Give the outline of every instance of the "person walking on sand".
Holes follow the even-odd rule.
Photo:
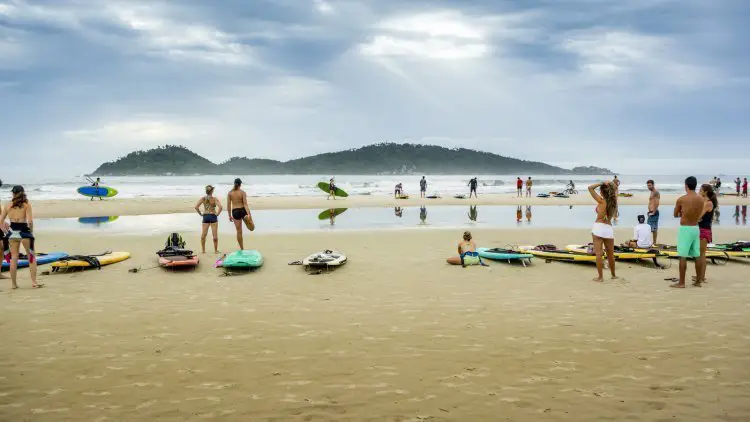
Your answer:
[[[651,231],[653,236],[653,243],[657,244],[659,218],[660,192],[656,189],[654,180],[647,180],[647,187],[650,192],[648,206],[648,214],[647,224],[651,227]]]
[[[234,188],[228,193],[227,202],[227,209],[231,210],[229,214],[229,221],[235,224],[237,241],[241,250],[244,250],[244,246],[242,228],[242,223],[244,222],[249,231],[254,231],[255,227],[250,211],[245,191],[241,189],[242,181],[238,177],[234,182]]]
[[[588,187],[588,191],[597,204],[595,208],[596,215],[596,219],[592,229],[593,250],[596,256],[596,264],[598,276],[593,281],[603,282],[603,254],[605,247],[612,280],[617,278],[615,268],[614,241],[614,230],[612,224],[612,220],[616,217],[618,208],[617,201],[616,188],[613,182],[606,181],[599,183],[593,184]]]
[[[677,288],[684,288],[687,266],[687,258],[700,258],[700,232],[698,224],[703,214],[704,204],[704,199],[696,193],[697,181],[695,177],[691,176],[685,179],[685,188],[686,194],[678,198],[674,210],[674,218],[680,218],[680,225],[677,240],[677,253],[680,259],[679,268],[679,277],[678,282],[671,284],[670,287]],[[701,263],[701,259],[696,259],[695,263],[696,269],[696,277],[703,273],[700,267]]]
[[[517,183],[516,181],[517,191],[517,197],[522,197],[523,195],[522,193],[523,183],[522,179],[519,177],[517,177]]]
[[[3,251],[3,257],[5,261],[10,263],[10,273],[12,285],[12,289],[17,289],[17,271],[20,252],[20,246],[23,245],[29,262],[29,267],[32,284],[32,288],[40,288],[44,285],[37,283],[37,267],[36,254],[34,249],[33,218],[32,207],[28,199],[22,186],[14,186],[11,191],[13,196],[10,204],[6,204],[0,213],[0,223],[4,224],[6,217],[10,222],[10,226],[4,237],[5,240],[4,245],[7,249]]]
[[[420,198],[425,198],[427,189],[427,182],[425,177],[424,175],[420,181]]]
[[[477,198],[477,188],[478,182],[476,177],[470,179],[468,186],[470,187],[470,192],[469,197],[470,199],[473,192],[475,198]]]
[[[706,281],[705,277],[707,264],[706,255],[708,244],[712,242],[712,224],[715,212],[718,212],[718,201],[715,193],[712,187],[708,183],[701,186],[699,194],[703,201],[702,215],[698,223],[699,230],[700,250],[700,255],[698,259],[700,265],[693,285],[699,287]]]
[[[529,176],[526,182],[526,197],[531,197],[532,191],[532,178],[530,177]]]
[[[336,188],[333,176],[329,181],[329,186],[328,191],[329,189],[329,195],[327,196],[327,200],[331,199],[331,197],[334,201],[336,198]]]
[[[98,176],[94,182],[93,182],[91,186],[94,187],[98,188],[101,182],[99,177]],[[90,200],[93,201],[94,199],[93,195]],[[102,199],[102,198],[100,195],[99,198],[100,202]],[[97,188],[97,192],[98,194],[98,190]],[[91,180],[90,178],[89,181]]]
[[[211,229],[215,253],[218,254],[218,217],[222,211],[222,206],[218,198],[213,197],[214,188],[211,184],[205,187],[206,195],[199,199],[194,208],[198,214],[202,217],[202,228],[201,241],[202,253],[205,254],[205,248],[206,240],[209,228]],[[200,211],[201,204],[204,208],[203,212]]]

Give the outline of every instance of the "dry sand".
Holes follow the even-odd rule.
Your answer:
[[[520,198],[510,194],[480,195],[479,199],[456,199],[451,197],[438,199],[421,199],[416,195],[404,200],[397,200],[389,196],[354,196],[334,201],[326,199],[325,195],[301,197],[257,197],[249,198],[251,209],[321,209],[333,206],[340,207],[388,207],[396,205],[409,206],[417,206],[421,204],[438,205],[591,205],[594,201],[586,191],[569,198]],[[193,197],[151,198],[125,199],[115,198],[99,201],[91,201],[86,198],[71,200],[45,200],[33,201],[35,217],[83,217],[164,214],[191,212],[200,195]],[[648,194],[638,194],[630,198],[620,198],[620,205],[648,205]],[[728,196],[719,198],[722,205],[750,205],[749,199]],[[662,213],[670,211],[678,195],[662,195]],[[225,202],[225,195],[220,193],[219,198]]]
[[[237,421],[281,420],[418,421],[750,421],[750,324],[747,308],[750,286],[748,262],[709,267],[707,287],[671,290],[664,278],[676,275],[676,264],[669,270],[656,270],[648,264],[618,264],[620,282],[593,283],[594,266],[537,261],[529,268],[494,262],[490,268],[448,267],[442,259],[452,253],[461,231],[411,230],[379,233],[359,232],[253,236],[249,243],[264,252],[267,264],[256,273],[227,277],[211,267],[212,255],[207,256],[195,273],[171,273],[155,267],[133,275],[127,268],[152,266],[163,237],[93,236],[85,240],[65,235],[39,236],[39,249],[89,253],[109,249],[134,251],[133,259],[93,272],[44,276],[45,289],[31,290],[27,271],[21,272],[20,289],[9,294],[9,280],[2,280],[0,333],[0,420],[7,421],[156,421],[216,420]],[[480,245],[502,246],[508,243],[571,243],[587,241],[587,230],[509,230],[479,230],[474,234]],[[351,262],[331,274],[311,276],[287,263],[325,247],[347,251]],[[750,231],[718,229],[717,241],[750,237]],[[661,239],[674,240],[674,230],[662,230]],[[222,249],[232,249],[232,238],[222,238]],[[188,233],[189,246],[197,247],[197,235]],[[617,229],[621,240],[628,236],[628,229]]]

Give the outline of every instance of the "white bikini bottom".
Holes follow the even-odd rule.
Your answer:
[[[613,226],[606,224],[596,222],[598,223],[594,223],[592,230],[593,235],[605,239],[614,239],[614,231]]]

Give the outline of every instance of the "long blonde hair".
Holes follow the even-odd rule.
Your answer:
[[[601,184],[600,191],[601,195],[605,202],[606,208],[606,215],[608,220],[611,220],[617,216],[617,210],[618,208],[616,187],[611,183]]]

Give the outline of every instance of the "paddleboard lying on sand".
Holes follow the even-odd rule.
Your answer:
[[[177,255],[173,256],[166,256],[158,257],[158,262],[160,266],[167,268],[178,268],[176,267],[184,268],[195,267],[199,264],[199,260],[198,256],[184,256]]]
[[[658,250],[661,253],[671,258],[677,258],[678,254],[676,246],[672,245],[666,245],[660,244],[658,245],[654,245],[652,249]],[[722,251],[711,250],[707,250],[706,257],[711,258],[726,258],[727,254]],[[635,248],[634,251],[639,252],[648,252],[649,250],[639,248]]]
[[[327,193],[329,193],[329,183],[323,182],[321,182],[316,185],[321,189],[321,190]],[[348,194],[340,188],[336,187],[335,192],[334,190],[335,196],[342,197],[348,197]]]
[[[344,265],[347,261],[346,255],[340,252],[329,250],[325,250],[313,254],[304,259],[301,263],[305,266],[316,267],[328,267]]]
[[[549,198],[550,196],[550,194],[544,193],[540,193],[536,195],[537,197],[542,198]]]
[[[569,195],[562,193],[558,193],[553,195],[555,196],[553,197],[558,198],[569,198]]]
[[[79,223],[84,224],[101,224],[116,221],[120,216],[103,216],[101,217],[80,217],[78,220]]]
[[[620,197],[624,197],[628,198],[633,196],[633,194],[631,193],[620,193],[618,194]]]
[[[454,198],[457,199],[464,199],[467,197],[464,195],[455,195]]]
[[[666,255],[657,250],[653,249],[650,250],[626,248],[616,246],[614,253],[616,259],[621,260],[628,260],[651,259]],[[595,256],[593,252],[589,252],[589,245],[567,245],[565,250],[577,253]],[[606,250],[603,255],[606,256]]]
[[[708,251],[720,251],[725,253],[731,257],[736,257],[743,258],[750,257],[750,242],[738,241],[739,242],[724,244],[708,244]]]
[[[216,267],[220,267],[232,269],[245,269],[256,268],[262,266],[264,261],[260,252],[256,250],[240,250],[225,255],[216,263]]]
[[[69,256],[67,253],[59,252],[53,252],[48,254],[40,253],[36,254],[37,265],[42,265],[52,263],[57,261],[62,258]],[[29,262],[24,255],[24,259],[19,258],[18,263],[18,268],[24,268],[29,266]],[[2,270],[10,269],[10,263],[3,261],[1,265]]]
[[[439,199],[441,198],[439,194],[434,194],[426,196],[427,199]]]
[[[334,209],[330,209],[322,211],[318,216],[319,221],[320,220],[327,220],[331,218],[332,214],[334,218],[335,217],[345,212],[348,208],[336,208]]]
[[[563,250],[555,249],[546,250],[536,249],[540,246],[519,246],[518,248],[520,252],[527,253],[540,258],[551,260],[574,262],[595,262],[596,257],[592,255],[585,255]]]
[[[123,261],[131,257],[130,252],[111,252],[103,255],[88,255],[88,257],[94,258],[98,261],[100,266],[104,266],[109,265]],[[51,265],[56,270],[72,268],[79,269],[91,268],[92,266],[90,262],[83,260],[69,259],[71,260],[59,260]],[[65,258],[71,258],[70,256]]]
[[[508,249],[496,248],[477,248],[477,251],[480,257],[486,259],[507,261],[518,260],[526,266],[526,261],[530,263],[533,256],[532,254],[524,253]]]
[[[118,191],[114,188],[103,186],[96,187],[92,186],[82,186],[77,189],[78,193],[84,196],[93,197],[113,197],[117,195]]]
[[[409,195],[400,195],[396,196],[396,199],[408,199],[409,197]]]

